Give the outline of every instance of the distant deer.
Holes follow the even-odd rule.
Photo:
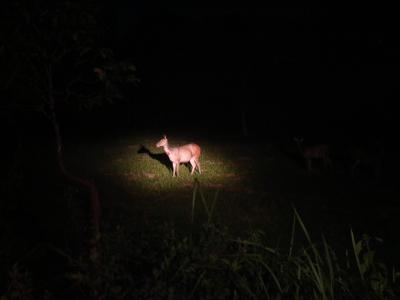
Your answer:
[[[179,176],[179,169],[180,163],[185,163],[190,162],[192,167],[191,174],[193,175],[196,168],[197,167],[199,173],[201,174],[199,159],[201,154],[201,148],[196,144],[192,143],[181,146],[175,147],[170,147],[168,143],[167,137],[164,135],[162,139],[155,145],[158,147],[163,147],[164,151],[168,156],[173,165],[173,177]]]
[[[316,160],[322,160],[325,167],[332,167],[332,161],[330,157],[330,148],[329,146],[325,144],[321,144],[310,146],[303,146],[303,138],[294,138],[294,140],[297,144],[299,150],[301,154],[306,161],[307,167],[308,172],[310,173],[314,171],[313,166],[313,161]]]
[[[364,147],[358,146],[351,149],[352,158],[351,173],[352,177],[356,177],[360,173],[366,173],[371,172],[377,181],[379,180],[382,174],[382,170],[384,151],[383,145],[379,143],[375,145],[365,146]]]

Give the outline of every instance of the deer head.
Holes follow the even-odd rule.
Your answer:
[[[163,147],[167,145],[168,145],[168,141],[166,136],[165,134],[161,140],[157,142],[156,147]]]

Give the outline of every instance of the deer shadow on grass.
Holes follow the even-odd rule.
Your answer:
[[[152,153],[148,148],[143,145],[140,145],[140,147],[138,151],[136,152],[139,154],[146,154],[151,158],[158,161],[159,163],[163,165],[170,171],[172,171],[173,170],[172,165],[172,163],[166,153]],[[184,163],[182,164],[190,170],[190,167],[188,163]]]
[[[151,158],[155,160],[156,160],[163,165],[170,171],[172,171],[172,164],[168,157],[165,153],[152,153],[148,148],[143,145],[140,145],[140,147],[137,153],[142,154],[146,154]]]

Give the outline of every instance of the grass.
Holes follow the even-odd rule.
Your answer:
[[[107,231],[102,241],[103,254],[99,272],[94,272],[85,261],[73,261],[75,271],[70,274],[72,281],[83,291],[89,294],[100,293],[104,298],[115,299],[129,298],[140,299],[316,299],[398,299],[400,273],[394,269],[390,270],[376,256],[370,245],[372,238],[364,236],[360,239],[350,231],[352,242],[347,245],[350,256],[337,251],[324,237],[319,244],[311,240],[311,235],[296,209],[294,210],[292,237],[303,235],[306,239],[306,243],[296,244],[295,251],[286,252],[283,248],[270,246],[262,231],[254,230],[239,238],[211,219],[212,210],[208,210],[208,221],[198,230],[187,235],[177,232],[175,227],[167,226],[161,231],[152,234],[140,235],[130,233],[119,227],[114,231]],[[299,230],[295,230],[297,223]]]
[[[295,204],[303,217],[319,230],[323,228],[325,234],[341,243],[350,224],[356,231],[373,230],[372,234],[380,234],[380,229],[387,231],[386,226],[396,226],[394,215],[398,210],[394,200],[398,195],[395,189],[382,188],[368,181],[357,182],[340,170],[335,173],[326,172],[322,169],[320,174],[307,175],[303,161],[298,157],[296,146],[291,142],[286,148],[273,141],[245,141],[237,139],[220,139],[195,136],[170,135],[169,140],[171,145],[179,145],[194,141],[202,147],[202,155],[200,159],[203,173],[192,176],[189,168],[181,164],[179,177],[173,179],[171,164],[161,149],[154,146],[161,136],[150,133],[141,135],[128,135],[82,142],[67,149],[68,166],[78,173],[94,178],[98,185],[102,196],[103,216],[115,219],[122,218],[142,229],[169,222],[176,224],[183,229],[191,225],[193,213],[195,221],[205,216],[205,210],[198,204],[192,213],[192,197],[195,179],[199,180],[205,199],[213,199],[217,191],[219,200],[214,208],[218,218],[238,233],[254,228],[260,228],[277,239],[289,237],[280,233],[290,231],[291,205]]]
[[[150,136],[124,138],[98,143],[84,143],[75,148],[67,149],[69,164],[75,171],[86,174],[96,180],[104,197],[103,204],[109,213],[120,211],[140,218],[144,223],[154,221],[170,221],[185,224],[190,223],[192,206],[191,201],[195,178],[199,180],[205,197],[210,200],[219,191],[221,206],[218,210],[228,223],[241,225],[248,223],[246,227],[255,220],[262,224],[271,226],[276,220],[276,209],[270,206],[277,206],[276,197],[270,197],[270,193],[264,189],[266,175],[272,174],[276,160],[274,151],[265,146],[254,149],[233,142],[217,143],[203,139],[195,140],[202,146],[202,155],[200,160],[203,174],[190,175],[190,166],[180,165],[180,176],[176,178],[172,177],[171,163],[161,149],[154,146],[160,137],[149,135]],[[187,138],[179,137],[175,138],[170,137],[170,144],[183,144],[191,141]]]
[[[192,137],[203,149],[201,160],[203,174],[190,175],[187,167],[181,165],[181,176],[173,179],[170,163],[162,151],[154,146],[159,139],[158,135],[148,134],[66,142],[66,165],[70,171],[95,180],[101,195],[103,227],[101,281],[89,262],[75,262],[77,270],[72,279],[94,291],[108,288],[118,294],[126,289],[142,289],[143,294],[151,292],[142,281],[144,277],[157,293],[176,293],[187,296],[216,291],[230,299],[244,294],[255,299],[259,294],[276,300],[282,295],[312,295],[316,298],[333,299],[356,280],[355,284],[363,284],[376,291],[386,292],[392,265],[397,262],[399,246],[396,231],[398,227],[398,192],[394,187],[376,185],[369,181],[351,179],[341,170],[308,175],[302,160],[298,156],[296,150],[273,141],[264,141]],[[15,191],[10,192],[10,203],[14,204],[13,197],[18,190],[25,200],[15,210],[20,216],[15,221],[8,212],[5,224],[10,225],[12,220],[35,246],[38,238],[47,232],[49,236],[44,241],[57,239],[56,246],[68,252],[74,247],[69,241],[82,240],[82,226],[85,222],[85,192],[59,183],[60,179],[44,180],[55,173],[50,162],[39,158],[47,157],[38,148],[36,153],[28,151],[23,155],[28,173],[21,173],[25,183],[15,183]],[[46,247],[35,247],[32,252],[26,244],[29,257],[36,262],[35,275],[42,265],[55,265]],[[183,136],[169,136],[171,144],[183,144],[193,140]],[[19,240],[25,244],[25,239],[14,235],[15,230],[10,228],[8,245]],[[387,259],[389,269],[381,268],[374,260],[375,255]],[[11,275],[29,283],[29,277],[17,270]],[[233,288],[227,290],[217,284],[214,275]],[[36,225],[27,228],[27,218],[33,216]],[[3,253],[11,253],[13,246],[2,247]],[[393,270],[393,282],[398,282],[398,272]],[[383,243],[369,236],[379,236],[385,238]],[[352,269],[342,262],[352,260]],[[48,274],[44,271],[43,282],[48,282]],[[38,201],[32,201],[34,194],[39,194]],[[172,285],[179,289],[172,291],[167,288]],[[11,267],[16,259],[8,259]],[[21,250],[17,255],[27,257]],[[53,272],[65,272],[56,268]],[[124,289],[119,287],[122,279]],[[292,205],[296,207],[294,217]],[[294,234],[295,230],[305,234]],[[77,249],[82,249],[78,242]]]

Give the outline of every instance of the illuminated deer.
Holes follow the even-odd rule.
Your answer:
[[[190,162],[192,167],[191,174],[193,174],[197,166],[197,168],[199,173],[201,174],[201,170],[199,160],[201,153],[201,148],[196,144],[192,143],[181,146],[175,147],[170,147],[167,138],[164,134],[164,137],[155,145],[158,147],[163,147],[164,151],[168,156],[173,165],[173,177],[179,176],[179,167],[181,163],[185,163]]]
[[[306,161],[308,173],[309,171],[310,173],[314,171],[312,162],[315,160],[322,160],[325,167],[333,168],[332,167],[333,165],[330,156],[330,148],[329,146],[325,144],[321,144],[310,146],[303,147],[303,139],[295,138],[294,139],[297,144],[299,150],[303,157]]]

